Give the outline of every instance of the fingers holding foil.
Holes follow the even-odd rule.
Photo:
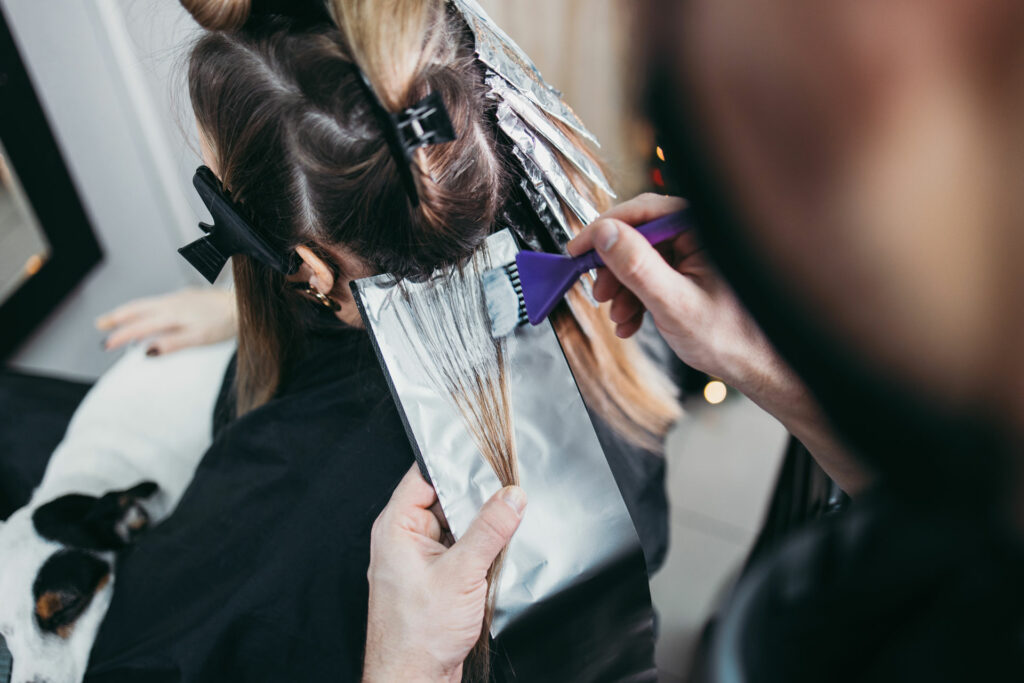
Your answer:
[[[455,542],[439,503],[435,489],[422,476],[418,465],[414,464],[400,482],[393,495],[389,507],[401,515],[401,525],[408,530],[449,547]]]
[[[438,527],[438,536],[434,539],[446,547],[450,547],[455,543],[455,539],[452,533],[439,502],[436,502],[431,506],[430,511],[436,520]]]

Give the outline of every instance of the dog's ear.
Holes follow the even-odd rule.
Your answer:
[[[110,566],[104,561],[89,553],[77,549],[59,551],[50,557],[40,569],[33,586],[33,594],[35,601],[35,618],[40,629],[48,633],[53,633],[63,638],[69,637],[76,622],[89,606],[95,594],[107,584],[110,574]]]
[[[155,483],[146,481],[124,491],[111,491],[99,498],[80,494],[67,494],[41,506],[33,514],[33,523],[38,533],[45,538],[73,547],[95,550],[118,550],[128,545],[149,526],[149,516],[139,502],[153,495],[159,489]]]

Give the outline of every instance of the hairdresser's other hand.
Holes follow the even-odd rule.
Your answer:
[[[703,253],[693,230],[654,248],[633,228],[686,206],[682,199],[646,193],[613,208],[581,232],[568,246],[570,254],[577,255],[596,248],[607,267],[600,269],[593,293],[600,302],[612,302],[608,312],[620,337],[630,337],[640,328],[645,310],[650,312],[658,330],[682,361],[693,368],[719,378],[742,392],[786,426],[811,452],[823,468],[848,493],[858,492],[870,477],[836,439],[815,401],[789,366],[783,362],[755,322]]]
[[[487,573],[492,562],[516,532],[526,505],[525,495],[519,487],[505,487],[486,502],[465,534],[450,549],[441,543],[442,527],[430,508],[438,500],[432,487],[425,482],[415,464],[399,485],[374,524],[371,535],[371,557],[369,569],[369,608],[364,681],[460,681],[463,662],[481,633],[487,596]]]
[[[104,342],[105,350],[114,350],[132,342],[146,341],[149,355],[162,355],[190,347],[211,344],[231,338],[237,334],[237,323],[234,293],[216,288],[187,288],[167,295],[130,301],[99,317],[96,322],[96,328],[109,333]]]

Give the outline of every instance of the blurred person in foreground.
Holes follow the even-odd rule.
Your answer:
[[[619,207],[584,231],[572,245],[576,253],[595,246],[608,264],[597,286],[598,298],[614,300],[610,315],[627,337],[646,308],[679,355],[696,367],[729,380],[800,435],[836,480],[858,493],[851,511],[803,531],[747,571],[728,597],[713,642],[697,661],[694,680],[745,681],[1023,680],[1024,676],[1024,497],[1020,450],[1024,427],[1024,140],[1024,4],[1013,0],[844,0],[825,4],[790,0],[755,7],[739,0],[647,0],[640,18],[648,109],[699,222],[699,241],[683,238],[669,248],[652,250],[630,227],[678,207],[676,200],[647,196]],[[430,681],[457,675],[469,639],[457,637],[479,625],[483,602],[473,571],[447,572],[455,556],[467,567],[483,567],[513,534],[523,511],[492,503],[481,510],[476,533],[447,551],[408,522],[434,499],[431,490],[412,473],[377,520],[372,547],[366,680],[394,680],[397,674]],[[430,614],[438,628],[416,628]]]

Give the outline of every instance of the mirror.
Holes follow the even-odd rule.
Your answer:
[[[100,248],[62,155],[11,34],[3,10],[0,6],[0,361],[8,357],[57,306],[73,291],[102,256]]]
[[[28,279],[39,272],[52,253],[51,247],[8,159],[6,151],[0,141],[0,302],[4,301]]]

